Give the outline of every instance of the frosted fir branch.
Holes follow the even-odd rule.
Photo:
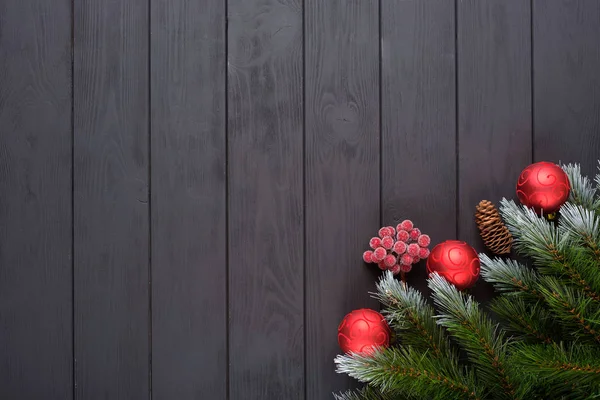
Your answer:
[[[600,260],[600,216],[593,211],[582,206],[568,203],[561,208],[561,217],[559,221],[559,228],[564,236],[571,235],[573,242],[589,247],[593,252],[598,260]]]
[[[372,293],[372,297],[380,301],[385,307],[382,313],[400,337],[402,343],[423,351],[429,350],[432,356],[443,358],[457,358],[457,353],[452,347],[443,328],[436,323],[434,317],[435,311],[432,306],[427,303],[421,292],[396,279],[390,271],[386,271],[377,284],[377,293]]]
[[[600,392],[600,351],[598,346],[592,346],[579,343],[569,344],[535,345],[520,345],[516,347],[512,361],[542,385],[555,399],[565,395],[570,399],[587,399],[597,397],[591,395]]]
[[[406,396],[394,396],[394,397],[383,394],[379,391],[369,386],[365,386],[364,388],[353,390],[349,390],[345,392],[341,393],[334,393],[334,399],[337,400],[410,400],[410,397]]]
[[[570,183],[571,189],[569,196],[569,201],[575,204],[580,205],[588,209],[592,209],[596,208],[596,199],[595,199],[597,188],[593,186],[589,178],[582,175],[581,172],[580,164],[572,164],[570,163],[565,165],[563,164],[560,165],[567,175]]]
[[[542,295],[538,290],[540,278],[539,274],[530,268],[514,260],[510,259],[496,258],[492,259],[487,255],[482,252],[479,256],[481,264],[481,276],[487,282],[493,284],[498,291],[514,296],[521,295],[531,300],[536,300],[543,299]]]
[[[420,352],[410,347],[378,349],[371,355],[350,354],[340,355],[335,358],[336,368],[337,373],[344,373],[360,381],[375,387],[385,394],[401,390],[401,395],[419,398],[452,399],[481,399],[483,389],[477,385],[473,374],[457,364],[450,368],[439,363],[439,359],[432,357],[426,352]]]
[[[428,285],[433,291],[434,302],[439,309],[440,313],[437,317],[438,323],[447,328],[450,333],[466,351],[480,378],[492,392],[495,399],[520,399],[525,395],[526,389],[520,388],[515,371],[511,369],[507,363],[508,340],[505,339],[505,335],[498,325],[493,323],[489,317],[482,312],[478,304],[471,296],[459,291],[447,281],[436,273],[429,277]]]
[[[595,177],[596,189],[599,190],[600,190],[600,160],[598,160],[598,164],[597,168],[599,172],[597,173]]]
[[[532,209],[516,205],[514,201],[503,198],[501,202],[500,212],[509,230],[513,236],[515,250],[522,256],[530,257],[536,265],[544,265],[554,260],[554,252],[561,251],[571,244],[569,236],[563,236],[553,224],[544,218],[538,216]]]

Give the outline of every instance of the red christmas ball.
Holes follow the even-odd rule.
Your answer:
[[[458,288],[456,289],[463,290],[473,286],[479,277],[480,271],[480,261],[477,252],[465,242],[453,240],[448,240],[437,245],[432,249],[427,260],[427,270],[429,274],[436,272]]]
[[[545,215],[557,212],[561,205],[565,203],[568,198],[570,190],[570,184],[567,175],[560,166],[549,162],[539,162],[530,165],[523,170],[519,177],[516,188],[517,195],[521,203],[527,207],[531,207],[539,214],[543,211]]]
[[[351,352],[365,354],[370,354],[373,350],[372,346],[388,348],[389,347],[391,332],[386,320],[380,313],[370,309],[359,309],[353,311],[345,316],[338,327],[338,342],[342,350],[347,353]]]

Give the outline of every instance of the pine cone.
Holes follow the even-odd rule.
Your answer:
[[[512,242],[512,236],[502,220],[501,216],[495,206],[489,200],[483,200],[476,206],[476,222],[485,245],[493,253],[498,255],[510,253]]]

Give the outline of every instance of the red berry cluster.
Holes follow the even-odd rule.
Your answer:
[[[398,224],[395,228],[391,226],[383,227],[378,231],[378,237],[372,237],[369,243],[372,250],[365,251],[363,254],[363,260],[368,263],[376,263],[383,270],[390,270],[395,275],[402,271],[407,273],[412,269],[412,265],[428,257],[430,252],[428,248],[430,241],[430,237],[416,228],[410,220],[405,220]]]

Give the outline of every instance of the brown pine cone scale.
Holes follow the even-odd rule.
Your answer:
[[[480,231],[480,234],[486,247],[495,254],[501,255],[510,253],[513,239],[508,229],[504,223],[497,209],[494,204],[487,200],[482,200],[477,206],[475,215],[477,225]]]

